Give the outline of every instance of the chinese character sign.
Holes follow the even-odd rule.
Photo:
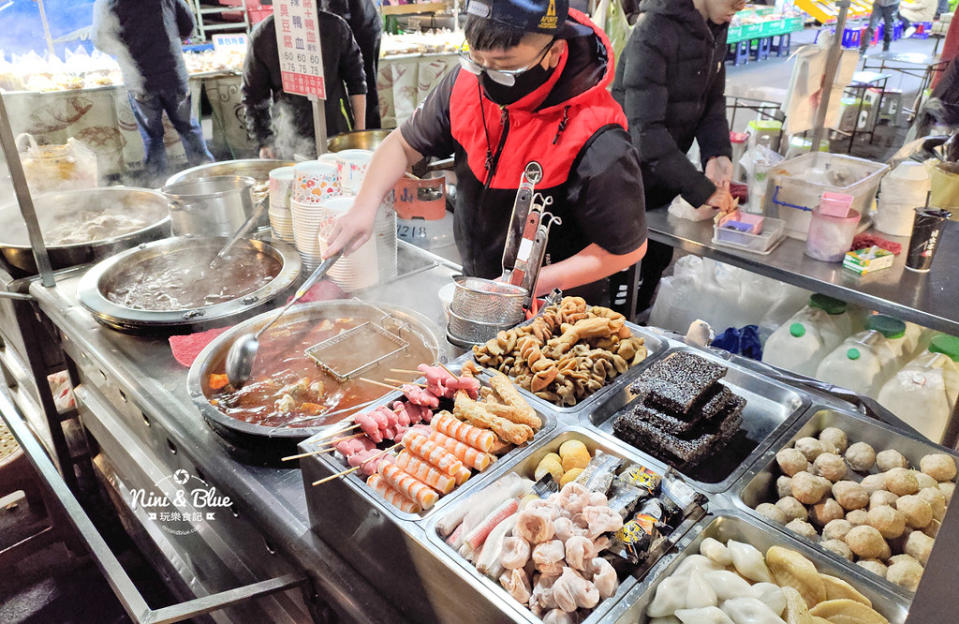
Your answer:
[[[277,39],[281,70],[282,85],[284,92],[326,99],[324,75],[320,46],[317,17],[316,0],[274,0]]]

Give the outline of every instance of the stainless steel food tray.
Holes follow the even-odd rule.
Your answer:
[[[645,613],[659,583],[670,575],[687,555],[698,553],[700,543],[709,536],[724,542],[730,538],[751,544],[762,552],[775,545],[793,549],[812,560],[820,572],[837,576],[847,581],[873,602],[873,607],[888,619],[891,624],[904,624],[908,613],[908,606],[901,596],[889,594],[886,587],[878,584],[861,572],[838,564],[831,558],[825,558],[818,549],[813,549],[806,543],[772,530],[749,517],[734,511],[728,511],[716,516],[712,515],[706,517],[695,526],[678,545],[678,554],[665,557],[654,567],[644,580],[632,588],[626,596],[611,609],[605,621],[620,624],[644,624],[649,621]]]
[[[727,367],[728,371],[721,381],[734,392],[747,400],[743,413],[743,424],[740,431],[720,454],[718,459],[707,459],[694,470],[681,473],[700,489],[712,493],[727,491],[753,463],[757,461],[773,442],[792,426],[810,401],[807,394],[793,387],[771,380],[748,368],[738,364],[739,357],[726,358],[713,352],[684,346],[666,351],[661,357],[680,351],[691,351],[701,357]],[[614,418],[619,412],[628,409],[633,396],[625,388],[612,399],[617,402],[606,405],[603,409],[583,414],[583,423],[593,425],[612,436]],[[708,475],[715,472],[726,475],[713,481]]]
[[[574,406],[568,407],[559,406],[538,396],[526,389],[517,387],[530,403],[542,411],[554,411],[562,422],[576,422],[579,415],[603,410],[606,405],[624,401],[627,388],[638,375],[652,362],[663,354],[670,346],[669,339],[646,328],[627,322],[627,324],[634,336],[643,337],[648,353],[647,358],[617,377],[610,383]],[[465,355],[472,359],[472,351]]]
[[[576,439],[585,443],[591,454],[598,450],[639,463],[662,475],[667,469],[666,465],[595,429],[582,426],[575,425],[561,428],[552,435],[536,441],[526,452],[502,466],[484,482],[484,487],[509,473],[518,473],[525,476],[531,475],[539,461],[549,452],[556,452],[560,445],[567,440]],[[445,558],[461,566],[479,587],[505,605],[509,605],[523,617],[523,621],[537,623],[542,622],[533,613],[518,603],[497,583],[479,572],[473,565],[458,554],[437,532],[437,526],[444,514],[436,514],[423,525],[427,540],[433,544],[435,550],[443,554]],[[616,594],[600,603],[581,624],[592,624],[606,620],[606,615],[620,599],[640,582],[635,578],[628,575],[621,583]],[[450,513],[459,505],[469,505],[469,495],[463,494],[446,509]],[[693,527],[695,521],[685,520],[673,533],[682,535]],[[482,491],[474,490],[476,496],[482,496]]]
[[[775,482],[780,473],[775,462],[775,453],[801,438],[809,436],[816,437],[823,429],[833,426],[846,431],[850,443],[862,441],[872,445],[876,450],[895,449],[904,455],[916,468],[922,456],[935,452],[950,454],[959,460],[959,453],[951,449],[901,433],[885,423],[856,414],[823,406],[815,405],[809,411],[810,417],[799,420],[787,431],[750,468],[731,490],[736,504],[748,515],[758,521],[808,544],[823,556],[849,568],[859,568],[835,554],[822,548],[815,542],[786,530],[784,526],[769,521],[753,509],[762,502],[776,502]],[[863,573],[884,587],[886,591],[898,594],[910,602],[914,594],[903,588],[863,569]]]

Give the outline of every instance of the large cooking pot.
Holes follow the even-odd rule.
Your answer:
[[[173,175],[166,180],[166,185],[218,176],[237,176],[252,177],[259,183],[269,182],[269,172],[277,168],[294,165],[295,163],[291,161],[275,159],[240,159],[205,164],[181,171]]]
[[[117,186],[83,190],[51,192],[35,196],[33,200],[53,268],[58,269],[94,262],[141,243],[170,236],[170,220],[167,200],[161,193],[147,189]],[[0,252],[8,264],[25,274],[32,275],[38,273],[25,223],[16,201],[0,207]]]
[[[200,236],[232,236],[254,212],[254,203],[265,200],[269,191],[262,189],[254,192],[257,182],[254,178],[246,176],[215,176],[167,184],[162,191],[170,201],[170,214],[173,232],[177,236],[195,235]]]
[[[369,130],[348,132],[335,135],[327,140],[327,149],[331,152],[338,152],[350,149],[361,149],[373,151],[379,146],[392,131],[384,129],[378,129],[374,130]]]
[[[275,299],[288,293],[300,273],[301,263],[299,256],[291,246],[277,242],[267,243],[253,238],[239,242],[230,255],[243,251],[255,255],[257,251],[278,267],[274,277],[267,284],[234,298],[218,297],[215,302],[189,307],[168,306],[156,309],[139,309],[125,304],[117,294],[129,292],[131,282],[137,283],[137,275],[155,275],[162,264],[164,273],[188,283],[184,277],[201,270],[210,272],[205,276],[197,276],[194,282],[208,285],[211,291],[222,288],[229,293],[231,279],[238,280],[240,266],[230,264],[230,256],[220,262],[215,269],[207,269],[209,261],[228,240],[224,237],[175,237],[138,246],[94,265],[81,279],[77,290],[79,302],[92,313],[97,321],[111,328],[130,333],[149,334],[185,333],[233,323],[260,312]],[[138,268],[155,270],[137,273]],[[150,292],[158,292],[159,288],[152,288]]]
[[[338,428],[339,424],[326,424],[322,426],[282,426],[258,424],[234,418],[209,402],[215,392],[210,386],[210,375],[223,373],[226,354],[238,336],[255,331],[274,318],[274,310],[240,323],[217,337],[199,354],[190,369],[187,380],[188,392],[207,424],[216,432],[233,455],[242,461],[259,464],[276,462],[278,458],[295,452],[296,444],[327,427]],[[275,358],[266,357],[271,346],[284,345],[283,368],[295,365],[289,356],[300,355],[299,347],[293,347],[305,334],[299,332],[314,331],[325,323],[347,318],[353,322],[378,321],[417,348],[409,356],[434,362],[439,351],[438,328],[418,312],[406,308],[378,304],[374,306],[355,300],[337,300],[299,304],[292,309],[261,337],[259,354],[250,383],[257,381],[259,366],[269,366]],[[390,372],[396,360],[387,360],[359,374],[366,378],[379,379],[396,375]],[[367,383],[352,381],[375,396],[390,392]],[[321,369],[309,362],[310,381],[331,379],[322,375]],[[402,368],[411,368],[416,365],[404,361]],[[342,413],[337,418],[344,418],[348,414]]]

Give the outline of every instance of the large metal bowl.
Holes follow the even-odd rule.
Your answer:
[[[261,311],[276,298],[288,292],[299,275],[301,266],[300,258],[293,248],[283,243],[268,243],[253,239],[247,241],[259,251],[274,258],[281,266],[279,273],[266,285],[237,299],[187,310],[171,310],[167,311],[134,309],[117,304],[108,298],[114,277],[121,268],[158,256],[190,250],[208,250],[211,256],[228,241],[225,237],[187,237],[170,238],[141,245],[98,263],[81,278],[77,290],[79,302],[89,310],[100,323],[117,330],[132,333],[155,334],[183,333],[228,324],[253,315]]]
[[[224,161],[204,164],[181,171],[173,175],[166,180],[165,186],[217,176],[240,176],[253,177],[258,183],[269,182],[269,172],[277,168],[294,165],[295,163],[291,161],[276,159],[240,159],[238,160]]]
[[[378,129],[341,133],[329,138],[327,142],[327,149],[331,152],[338,152],[350,149],[363,149],[373,151],[379,146],[393,130]]]
[[[53,268],[58,269],[94,262],[141,243],[170,236],[170,221],[168,201],[161,193],[147,189],[117,186],[94,189],[54,192],[37,195],[33,199],[42,232],[75,214],[79,208],[85,207],[104,215],[115,214],[129,214],[132,210],[145,217],[149,224],[139,229],[112,236],[93,238],[84,242],[56,245],[48,243],[47,248]],[[32,276],[38,272],[25,224],[17,203],[13,202],[0,207],[0,254],[15,269]]]
[[[274,463],[279,456],[295,452],[296,444],[322,431],[324,427],[277,427],[245,422],[231,417],[210,403],[208,381],[210,374],[222,373],[227,352],[236,339],[243,334],[256,331],[274,317],[276,311],[270,311],[240,323],[217,337],[198,355],[190,369],[187,380],[187,389],[194,403],[210,427],[219,434],[233,454],[242,460],[254,463]],[[434,362],[439,350],[438,331],[434,324],[417,312],[406,308],[378,304],[374,306],[355,300],[335,300],[296,305],[261,338],[261,343],[270,339],[270,332],[294,325],[346,317],[376,322],[385,312],[408,327],[410,332],[418,338],[432,354]]]

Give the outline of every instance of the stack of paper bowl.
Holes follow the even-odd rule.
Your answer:
[[[291,203],[292,222],[295,247],[300,255],[304,271],[311,272],[322,262],[321,250],[317,238],[324,217],[321,204],[306,203],[293,199]]]
[[[270,171],[269,176],[270,195],[268,216],[274,237],[285,242],[293,243],[293,223],[290,205],[294,176],[294,167],[290,166],[275,169]]]
[[[371,287],[379,282],[379,271],[375,237],[372,237],[356,251],[343,257],[330,268],[327,277],[345,291],[349,292]],[[337,219],[346,214],[352,206],[355,199],[352,195],[336,198],[332,198],[322,203],[323,218],[318,233],[317,242],[321,252],[325,250],[332,233],[333,226]]]
[[[315,160],[299,163],[294,166],[294,178],[292,194],[292,199],[305,204],[319,205],[323,200],[341,195],[342,191],[339,179],[339,172],[337,167],[331,163]]]
[[[339,172],[341,184],[344,192],[354,194],[358,193],[365,177],[371,160],[373,155],[373,151],[358,149],[349,149],[335,153],[339,166]]]

